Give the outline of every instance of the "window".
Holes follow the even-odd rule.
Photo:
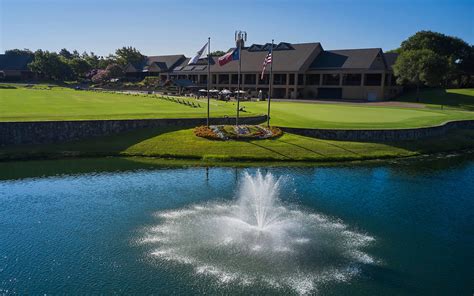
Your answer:
[[[231,84],[238,84],[238,74],[232,74],[231,77]]]
[[[338,74],[323,74],[323,85],[339,85],[340,77],[340,75]]]
[[[275,74],[273,75],[274,81],[273,85],[286,85],[286,74]]]
[[[256,84],[256,75],[254,74],[244,74],[245,79],[244,80],[244,84]]]
[[[229,76],[226,74],[222,74],[224,75],[219,75],[219,83],[217,84],[229,84]]]
[[[304,74],[298,74],[298,85],[304,85]]]
[[[289,83],[290,85],[294,85],[295,83],[295,74],[290,74],[289,77]]]
[[[382,81],[382,74],[365,74],[365,86],[380,86]]]
[[[360,74],[344,74],[343,77],[343,85],[354,86],[359,86],[361,85],[361,81],[362,75]]]
[[[320,74],[310,74],[306,75],[306,85],[319,85],[320,81]]]
[[[268,85],[269,83],[269,74],[264,74],[263,79],[260,79],[261,77],[259,74],[259,84],[262,85]]]

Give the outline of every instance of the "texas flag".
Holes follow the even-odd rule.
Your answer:
[[[219,65],[222,66],[226,64],[231,61],[235,60],[239,60],[240,56],[239,48],[236,48],[231,51],[220,57],[218,60]]]

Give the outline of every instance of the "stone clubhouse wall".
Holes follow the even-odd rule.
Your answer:
[[[146,128],[169,127],[192,127],[206,124],[206,118],[193,118],[171,119],[142,119],[120,120],[89,120],[67,121],[49,121],[27,122],[0,122],[0,146],[13,145],[54,143],[109,135]],[[266,121],[266,115],[261,116],[243,117],[239,119],[242,124],[258,124]],[[210,124],[235,124],[235,118],[226,118],[211,118]]]
[[[421,139],[439,136],[443,135],[451,130],[458,129],[474,129],[474,120],[463,120],[461,121],[451,121],[437,126],[417,128],[397,129],[318,129],[296,128],[280,127],[283,131],[295,134],[311,137],[330,140],[362,141],[369,142],[389,142]]]

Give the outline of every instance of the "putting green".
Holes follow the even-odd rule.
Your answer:
[[[0,85],[0,121],[29,121],[62,120],[113,119],[162,118],[176,118],[205,117],[207,108],[206,100],[184,99],[201,107],[196,108],[158,98],[153,95],[130,95],[105,92],[77,91],[67,88],[55,87],[48,89],[44,86],[36,86],[28,89],[23,85]],[[450,120],[474,119],[474,112],[455,110],[444,110],[440,108],[409,108],[347,104],[334,104],[283,102],[273,102],[271,106],[271,124],[277,126],[313,128],[405,128],[437,125]],[[212,117],[235,116],[236,104],[212,100],[210,108]],[[240,116],[249,116],[267,113],[267,102],[242,102],[245,111]]]
[[[439,124],[449,120],[466,119],[474,119],[474,113],[454,110],[440,110],[420,108],[403,108],[372,106],[359,106],[343,104],[316,104],[304,103],[276,102],[271,105],[271,110],[272,124],[277,126],[327,128],[403,128],[429,126]],[[249,110],[264,113],[267,105],[259,103],[250,103]]]

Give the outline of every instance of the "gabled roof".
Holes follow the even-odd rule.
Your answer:
[[[336,50],[331,50],[322,52],[313,62],[309,67],[311,70],[346,69],[370,69],[376,58],[379,53],[383,53],[380,48],[371,48],[367,49],[358,49]]]
[[[293,72],[304,71],[309,65],[314,58],[322,49],[320,43],[311,43],[295,44],[281,43],[276,45],[273,54],[273,71],[280,72]],[[252,45],[251,47],[242,49],[242,72],[255,72],[259,73],[262,69],[263,62],[269,51],[263,49],[268,47],[267,45],[271,46],[271,44],[264,45]],[[211,62],[211,73],[223,73],[238,72],[238,61],[232,61],[223,66],[218,66],[218,57],[212,57]],[[187,64],[190,59],[186,59],[177,67],[172,71],[178,73],[188,74],[189,70],[184,73],[183,69]],[[200,59],[196,65],[207,65],[207,60],[205,57],[204,59]],[[207,72],[207,67],[203,69],[201,68],[191,70],[194,72]],[[281,47],[277,50],[277,46]],[[234,49],[232,47],[229,51]]]
[[[185,55],[163,55],[161,56],[147,56],[144,62],[138,65],[129,65],[125,68],[127,72],[146,72],[152,69],[154,70],[158,69],[162,72],[166,72],[173,68],[179,64],[185,59]]]
[[[28,66],[28,65],[33,59],[31,56],[27,55],[20,55],[10,54],[8,55],[4,54],[0,54],[0,70],[10,70],[29,71]]]

